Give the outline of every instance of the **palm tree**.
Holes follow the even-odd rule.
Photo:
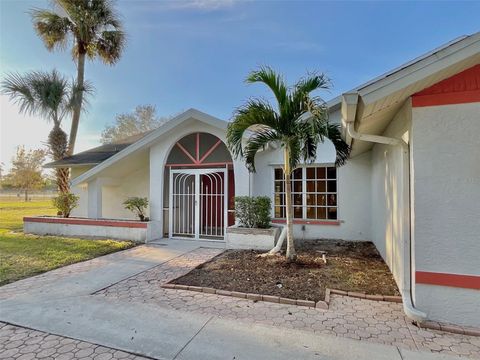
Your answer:
[[[125,44],[125,35],[122,29],[122,24],[114,8],[112,1],[108,0],[53,0],[54,11],[39,9],[32,10],[32,17],[36,31],[48,50],[63,49],[67,46],[69,39],[73,42],[72,54],[77,63],[77,82],[79,89],[83,89],[84,83],[85,58],[93,59],[99,57],[105,64],[114,65],[119,59]],[[67,155],[73,154],[76,140],[80,117],[83,92],[79,92],[80,100],[72,113],[72,121],[67,151]]]
[[[229,148],[235,157],[241,156],[245,160],[247,167],[251,172],[255,172],[255,156],[259,150],[263,149],[270,143],[275,143],[283,147],[284,155],[284,174],[286,189],[287,250],[286,257],[288,261],[296,261],[296,256],[293,238],[293,212],[291,194],[291,177],[293,170],[297,168],[301,161],[308,162],[315,161],[317,145],[327,139],[331,140],[336,150],[336,166],[344,165],[349,155],[350,147],[342,140],[339,126],[328,122],[328,110],[320,97],[310,95],[314,90],[329,89],[329,80],[322,74],[311,74],[300,80],[291,88],[287,87],[283,78],[269,67],[263,67],[256,71],[252,71],[245,81],[248,83],[263,83],[272,91],[277,103],[275,107],[263,99],[251,99],[235,111],[233,121],[229,124],[227,132],[227,141]]]
[[[62,121],[67,114],[71,114],[76,107],[85,99],[79,95],[85,91],[90,91],[90,87],[87,83],[83,85],[82,92],[74,82],[68,81],[55,70],[48,72],[30,72],[23,76],[17,73],[8,74],[2,82],[2,93],[6,94],[19,105],[20,113],[38,116],[44,118],[46,121],[53,122],[53,127],[48,137],[48,143],[50,152],[54,160],[59,160],[66,156],[67,150],[67,135],[61,127]],[[62,193],[69,193],[69,172],[68,168],[58,168],[56,172],[57,185]]]

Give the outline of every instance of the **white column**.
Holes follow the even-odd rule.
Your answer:
[[[150,168],[149,195],[150,217],[149,230],[147,233],[147,241],[163,237],[164,227],[163,221],[164,195],[164,175],[165,167],[164,169],[165,157],[168,149],[165,144],[160,143],[155,145],[150,148]]]
[[[98,178],[88,182],[88,211],[87,213],[89,218],[102,218],[102,182]]]
[[[239,158],[233,160],[235,192],[235,196],[251,196],[251,191],[252,181],[250,173],[246,167],[243,159]]]

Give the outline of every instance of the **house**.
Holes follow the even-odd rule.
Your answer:
[[[390,268],[402,293],[405,312],[415,320],[431,319],[463,325],[480,326],[480,42],[480,33],[457,39],[328,102],[331,121],[341,123],[345,139],[352,147],[351,160],[341,168],[333,167],[335,153],[331,142],[320,145],[315,163],[297,168],[293,176],[295,236],[301,239],[330,238],[373,241]],[[69,166],[72,172],[72,188],[80,197],[80,204],[73,214],[86,219],[52,220],[62,222],[63,233],[92,225],[92,235],[111,229],[107,236],[132,237],[140,227],[139,239],[182,238],[223,241],[226,227],[234,223],[233,195],[265,195],[271,197],[274,222],[283,223],[285,215],[282,173],[282,150],[274,147],[265,148],[256,158],[257,172],[249,174],[241,159],[232,158],[225,144],[226,122],[191,108],[153,131],[117,144],[105,145],[50,164],[50,167]],[[149,223],[125,222],[107,219],[132,219],[132,214],[123,209],[122,202],[129,196],[149,197]],[[28,226],[42,225],[46,220],[32,220]],[[31,231],[43,231],[37,227]]]

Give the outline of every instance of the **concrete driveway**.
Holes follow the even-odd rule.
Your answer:
[[[169,279],[176,277],[221,252],[221,249],[197,249],[201,246],[211,247],[213,243],[170,241],[167,245],[161,243],[146,245],[59,269],[0,288],[0,321],[64,338],[77,339],[114,355],[114,348],[128,353],[157,359],[366,359],[421,359],[454,358],[449,356],[410,350],[406,348],[319,334],[314,332],[233,319],[214,312],[184,311],[170,306],[160,298],[155,298],[156,293],[162,291],[155,282],[158,276],[151,278],[153,270],[161,268]],[[7,328],[6,336],[0,331],[0,358],[4,358],[7,350],[11,355],[12,330]],[[136,281],[143,276],[146,282],[135,289],[143,297],[132,297],[125,284]],[[109,289],[116,289],[117,296],[105,296]],[[215,309],[215,298],[209,298],[211,308]],[[248,300],[242,300],[247,307],[254,304]],[[475,350],[475,343],[465,343],[473,348],[471,355]],[[84,358],[95,358],[93,351]],[[154,301],[147,301],[150,295]],[[79,358],[73,354],[71,358]]]

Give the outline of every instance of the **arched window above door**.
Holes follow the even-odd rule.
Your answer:
[[[225,166],[232,164],[232,159],[230,153],[222,140],[211,134],[207,133],[194,133],[184,137],[178,141],[172,149],[168,157],[166,165],[170,167],[182,167]]]

